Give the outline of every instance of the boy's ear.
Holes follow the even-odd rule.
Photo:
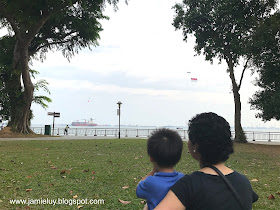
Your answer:
[[[153,158],[150,156],[150,162],[154,162]]]

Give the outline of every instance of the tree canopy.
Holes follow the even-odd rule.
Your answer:
[[[176,29],[182,29],[184,38],[186,42],[189,35],[194,35],[196,39],[196,45],[194,49],[198,54],[203,53],[206,60],[213,61],[214,57],[220,60],[231,58],[235,65],[239,62],[240,58],[247,55],[247,47],[251,38],[252,33],[257,26],[259,22],[267,17],[272,9],[275,7],[276,1],[274,0],[257,1],[248,0],[244,1],[240,0],[226,0],[222,1],[218,0],[183,0],[183,4],[176,4],[174,7],[176,14],[173,24]]]
[[[11,116],[11,120],[8,125],[14,130],[25,133],[32,132],[29,128],[29,119],[31,104],[34,99],[33,93],[36,88],[32,82],[30,76],[30,69],[28,63],[31,57],[38,57],[43,60],[47,51],[51,49],[55,49],[61,51],[65,57],[69,59],[82,48],[98,45],[99,33],[103,30],[99,20],[108,19],[103,13],[106,3],[112,4],[116,10],[119,0],[24,0],[0,0],[0,28],[7,28],[10,33],[15,39],[15,45],[13,49],[12,64],[10,67],[11,77],[5,85],[6,89],[11,90],[13,86],[16,91],[23,90],[22,98],[18,98],[18,95],[13,92],[8,92],[8,96],[11,104],[12,104],[10,112]],[[23,82],[23,87],[21,84],[21,78]],[[18,103],[11,102],[16,100]]]
[[[18,40],[18,36],[24,38],[30,36],[31,42],[29,46],[29,52],[31,56],[39,52],[41,53],[41,59],[48,50],[52,49],[61,50],[64,56],[68,58],[82,48],[86,47],[95,46],[98,44],[99,34],[103,29],[99,21],[103,19],[109,19],[102,12],[105,6],[105,0],[87,0],[81,1],[75,0],[71,1],[61,0],[43,0],[39,1],[23,0],[16,0],[12,2],[4,0],[0,0],[0,26],[5,27],[12,33],[15,33]],[[119,1],[115,0],[110,2],[115,4]]]
[[[212,63],[214,58],[217,58],[220,62],[223,60],[227,62],[228,67],[227,71],[231,80],[235,106],[235,140],[239,142],[247,142],[241,124],[241,104],[239,91],[241,86],[245,70],[249,68],[251,57],[248,51],[252,41],[252,34],[258,26],[260,22],[267,18],[272,10],[276,5],[276,0],[211,0],[183,0],[183,2],[175,5],[174,7],[176,14],[173,23],[174,27],[183,31],[184,40],[187,41],[188,35],[193,35],[196,39],[196,44],[194,48],[197,54],[203,54],[206,60],[210,61]],[[239,65],[242,65],[242,69],[239,83],[236,81],[235,68]],[[243,66],[241,63],[241,61],[245,61]]]
[[[12,75],[17,73],[16,71],[12,71],[13,50],[15,43],[15,37],[8,36],[0,37],[0,119],[6,120],[10,120],[11,116],[11,103],[20,103],[23,93],[23,89],[14,89],[14,87],[9,87],[10,80],[12,80],[14,75]],[[49,106],[46,104],[52,101],[49,97],[41,95],[35,95],[34,93],[33,102],[38,104],[42,106],[45,109]],[[41,89],[50,94],[50,92],[47,86],[48,84],[46,80],[39,80],[34,84],[35,92]],[[34,70],[29,70],[31,75],[35,80],[35,75],[40,73]],[[10,95],[14,95],[14,97],[9,97]],[[32,118],[32,116],[29,117]]]
[[[265,121],[268,121],[272,119],[280,120],[280,57],[280,13],[277,12],[268,19],[262,23],[256,32],[253,37],[254,42],[252,49],[253,62],[257,69],[259,77],[256,81],[256,85],[261,88],[253,96],[249,101],[252,109],[260,110],[260,112],[256,114],[256,117],[261,118]]]
[[[7,81],[11,79],[11,69],[13,57],[13,48],[15,43],[15,39],[16,38],[12,37],[5,36],[0,38],[0,118],[6,120],[10,119],[11,114],[10,113],[11,111],[9,107],[10,107],[10,103],[9,92],[7,86]],[[16,95],[21,94],[15,89],[13,90],[15,94]]]

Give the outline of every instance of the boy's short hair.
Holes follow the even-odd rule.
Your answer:
[[[172,167],[176,165],[179,161],[181,158],[183,144],[182,140],[180,136],[176,131],[164,128],[160,129],[153,132],[147,143],[147,151],[149,156],[156,162],[158,166],[163,167]]]

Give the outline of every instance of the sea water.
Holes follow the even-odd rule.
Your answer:
[[[183,139],[188,139],[187,126],[149,126],[127,125],[120,125],[120,133],[121,137],[142,137],[146,138],[150,136],[152,132],[157,129],[164,128],[168,128],[177,131]],[[119,134],[119,125],[97,126],[73,126],[69,125],[68,135],[83,136],[108,136],[117,137]],[[269,141],[267,140],[276,141],[280,141],[280,129],[276,128],[271,128],[243,127],[248,141],[254,141],[252,140],[261,141]],[[64,129],[66,125],[59,124],[61,125],[55,125],[54,130],[52,128],[52,133],[55,135],[64,135]],[[44,125],[35,125],[31,126],[32,130],[36,133],[40,134],[44,134]],[[232,136],[234,136],[234,128],[231,128],[232,132]]]

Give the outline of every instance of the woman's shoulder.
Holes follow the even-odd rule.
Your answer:
[[[240,173],[236,171],[235,170],[232,174],[226,175],[227,178],[233,180],[238,180],[239,182],[243,182],[250,183],[250,182],[247,177],[243,174]]]
[[[206,178],[207,174],[205,177],[205,174],[199,171],[197,171],[187,174],[185,174],[179,181],[183,183],[188,184],[200,181],[202,179]]]
[[[210,174],[199,171],[196,171],[186,175],[180,179],[183,182],[193,182],[202,180],[207,179],[214,179],[219,178],[219,179],[221,178],[217,175]],[[239,181],[242,180],[246,182],[249,182],[248,178],[244,175],[236,171],[233,171],[232,173],[225,175],[228,179],[239,180]]]

